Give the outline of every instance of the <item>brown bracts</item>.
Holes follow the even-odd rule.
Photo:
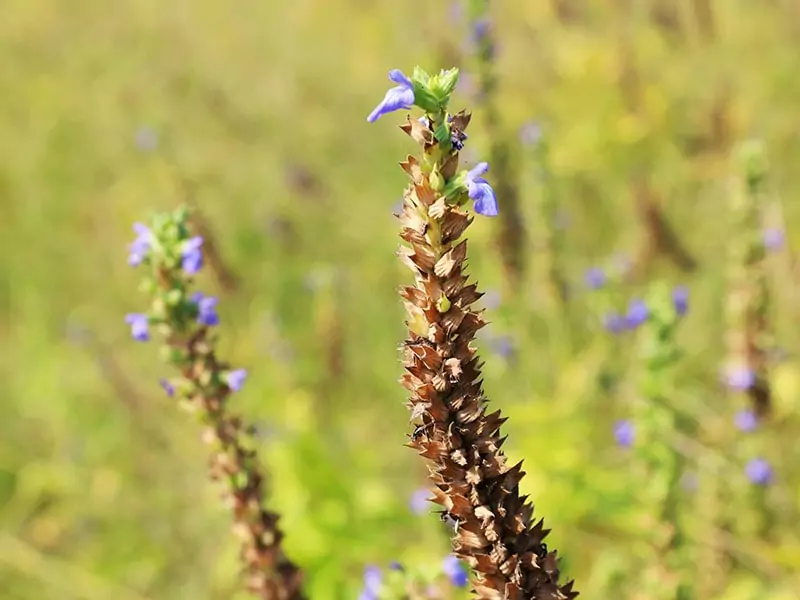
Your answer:
[[[399,250],[400,259],[414,272],[415,284],[400,290],[408,313],[409,336],[403,346],[405,373],[400,381],[412,393],[408,404],[416,430],[408,444],[428,461],[433,500],[457,525],[453,543],[454,553],[474,569],[473,587],[479,599],[529,599],[554,600],[576,598],[572,582],[560,585],[556,551],[548,552],[544,539],[548,533],[541,520],[534,522],[532,505],[519,493],[519,483],[524,475],[521,463],[510,466],[501,450],[504,440],[499,431],[505,420],[499,410],[487,414],[488,402],[482,391],[481,363],[471,342],[486,322],[472,306],[482,296],[464,273],[468,242],[461,237],[474,219],[460,206],[466,202],[467,192],[454,191],[464,174],[457,174],[458,152],[441,134],[445,112],[433,116],[429,111],[425,122],[411,119],[401,128],[424,149],[421,160],[410,156],[401,165],[412,181],[404,193],[400,237],[408,244]],[[464,133],[470,116],[461,112],[448,121],[450,132]]]

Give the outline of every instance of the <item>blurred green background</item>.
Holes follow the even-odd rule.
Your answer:
[[[436,515],[415,515],[408,500],[424,482],[424,466],[404,445],[409,430],[396,347],[405,334],[397,287],[410,279],[393,254],[399,242],[392,213],[406,180],[396,163],[416,148],[397,128],[403,112],[368,125],[364,118],[385,93],[389,68],[434,70],[460,60],[468,25],[455,20],[448,3],[349,0],[128,2],[5,0],[0,23],[0,599],[238,599],[237,548],[216,488],[207,481],[198,426],[165,398],[157,379],[168,374],[153,345],[132,342],[122,316],[145,307],[136,272],[125,263],[132,222],[187,201],[199,208],[220,262],[198,280],[203,291],[221,294],[222,354],[251,374],[234,408],[260,426],[263,457],[271,477],[271,504],[281,513],[288,553],[307,570],[307,591],[313,599],[356,598],[364,565],[394,560],[435,569],[449,545]],[[771,535],[709,531],[702,494],[684,491],[691,551],[730,554],[735,560],[713,597],[729,600],[800,599],[800,454],[797,280],[790,245],[799,220],[800,5],[790,0],[717,0],[705,16],[702,1],[502,2],[492,9],[498,41],[498,96],[504,139],[513,147],[531,267],[517,294],[510,294],[495,242],[499,220],[479,218],[470,231],[470,270],[486,292],[489,327],[481,338],[487,394],[507,415],[508,453],[527,465],[522,485],[553,532],[549,539],[584,597],[650,598],[634,586],[646,517],[640,513],[628,452],[614,442],[613,421],[627,416],[628,375],[636,371],[635,336],[612,337],[599,324],[602,311],[643,293],[645,281],[659,278],[691,287],[691,310],[679,334],[686,353],[672,393],[695,416],[698,433],[733,403],[718,383],[726,352],[723,312],[731,145],[753,135],[767,142],[774,196],[782,201],[777,226],[787,228],[787,244],[769,263],[774,302],[769,321],[785,358],[771,366],[776,415],[747,439],[774,463],[775,480],[764,492],[774,523]],[[582,283],[585,268],[609,265],[617,254],[637,258],[647,234],[637,215],[632,174],[638,170],[699,267],[687,274],[662,257],[648,265],[645,277],[590,294]],[[566,310],[552,299],[539,260],[548,225],[537,218],[537,200],[545,192],[557,198],[563,239],[559,268],[573,290]],[[540,122],[550,149],[546,190],[533,156],[516,139],[520,125]],[[468,144],[477,159],[485,158],[490,142],[480,106],[476,106]],[[721,450],[699,442],[682,449],[696,468]],[[741,481],[744,455],[724,457],[729,481]],[[739,504],[744,522],[760,508],[743,496]],[[472,108],[465,85],[452,108]],[[622,383],[608,386],[609,371]]]

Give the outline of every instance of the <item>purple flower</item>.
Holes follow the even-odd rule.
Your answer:
[[[397,561],[392,561],[389,565],[389,569],[395,571],[400,571],[400,572],[404,571],[404,566],[403,568],[402,564]]]
[[[466,182],[469,198],[474,201],[474,209],[476,213],[486,216],[496,216],[498,212],[497,200],[493,189],[486,179],[480,176],[488,171],[489,167],[487,162],[481,162],[466,174]]]
[[[736,413],[734,420],[736,427],[743,432],[752,432],[757,428],[758,422],[758,418],[754,411],[747,408]]]
[[[175,387],[167,380],[162,378],[159,382],[161,386],[165,391],[169,397],[173,397],[175,393]]]
[[[376,121],[382,115],[402,109],[410,109],[415,103],[414,88],[412,81],[399,70],[395,69],[390,71],[389,75],[389,79],[399,85],[388,90],[384,98],[368,116],[367,121],[371,123]]]
[[[365,568],[363,576],[363,587],[358,600],[377,600],[381,591],[382,583],[382,573],[380,568],[374,565],[370,565]]]
[[[151,230],[142,223],[137,222],[133,224],[133,229],[137,236],[133,243],[129,247],[129,253],[128,264],[132,266],[138,266],[144,259],[152,246],[153,235]]]
[[[619,445],[625,448],[629,448],[633,443],[635,439],[635,428],[632,422],[628,420],[620,420],[615,423],[614,430],[614,437]]]
[[[429,512],[431,505],[428,500],[430,493],[426,488],[420,488],[413,493],[409,501],[409,507],[414,514],[420,515]]]
[[[457,587],[466,587],[468,583],[468,574],[462,562],[455,556],[451,554],[445,557],[442,563],[442,571],[450,580],[451,584]]]
[[[195,292],[191,297],[191,301],[196,304],[198,308],[197,321],[200,324],[206,326],[214,326],[219,324],[220,320],[215,308],[218,303],[218,298],[211,296],[205,296],[200,292]]]
[[[645,303],[645,302],[640,299],[633,299],[629,304],[627,312],[625,316],[625,324],[628,329],[635,329],[646,321],[649,316],[649,309]]]
[[[672,298],[676,313],[679,317],[685,315],[688,310],[689,289],[685,286],[681,285],[674,288],[672,292]]]
[[[767,228],[763,233],[763,243],[765,248],[770,251],[777,251],[781,249],[784,243],[784,232],[778,228]]]
[[[125,322],[131,326],[131,335],[135,340],[143,342],[149,340],[150,337],[148,327],[149,323],[149,319],[147,315],[138,313],[130,313],[125,316]]]
[[[200,236],[195,236],[184,242],[182,250],[182,268],[188,275],[193,275],[201,270],[203,263],[203,257],[202,252],[203,238]]]
[[[246,369],[237,369],[227,373],[224,378],[225,382],[232,391],[240,391],[243,385],[247,375]]]
[[[752,369],[745,366],[734,366],[728,367],[725,371],[723,379],[725,384],[729,389],[742,392],[751,388],[755,382],[755,374]]]
[[[472,26],[473,42],[477,44],[481,43],[487,36],[490,32],[491,28],[491,22],[486,18],[479,18],[473,22]]]
[[[478,18],[473,22],[471,32],[471,38],[469,42],[471,46],[469,50],[479,49],[485,52],[484,56],[490,59],[494,56],[495,52],[493,41],[490,36],[491,32],[491,21],[486,18]]]
[[[625,319],[615,311],[610,311],[605,316],[603,320],[603,324],[606,330],[614,334],[621,333],[625,327]]]
[[[538,122],[529,122],[520,127],[519,132],[519,137],[524,146],[535,146],[542,138],[542,129]]]
[[[603,270],[598,267],[592,267],[587,270],[584,276],[584,280],[589,288],[595,290],[603,287],[606,281],[606,276]]]
[[[767,485],[772,480],[773,472],[769,463],[764,458],[755,458],[748,462],[745,467],[745,475],[751,482],[757,485]]]

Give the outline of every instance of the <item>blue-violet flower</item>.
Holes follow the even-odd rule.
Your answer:
[[[367,121],[371,123],[376,121],[382,115],[402,109],[410,109],[414,104],[415,100],[413,82],[398,69],[392,69],[389,74],[389,79],[399,85],[388,90],[384,98],[368,116]]]

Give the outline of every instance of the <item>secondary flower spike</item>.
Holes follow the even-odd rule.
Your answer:
[[[143,288],[151,297],[147,313],[129,313],[125,318],[134,339],[144,341],[150,339],[150,325],[161,339],[161,351],[176,371],[172,377],[158,381],[166,394],[199,416],[204,426],[203,440],[210,450],[210,477],[224,487],[224,501],[232,512],[235,533],[240,542],[240,552],[246,589],[261,600],[304,600],[302,570],[289,559],[283,548],[283,532],[279,526],[279,516],[265,506],[267,480],[266,473],[258,458],[253,431],[231,410],[230,399],[232,394],[241,390],[248,374],[244,368],[233,369],[219,358],[217,352],[217,337],[212,327],[220,323],[216,310],[217,298],[192,291],[192,278],[203,266],[201,236],[191,236],[188,210],[182,208],[170,213],[154,215],[149,227],[138,225],[135,229],[139,237],[130,251],[140,257],[137,263],[150,268],[143,269]]]
[[[398,254],[413,274],[415,283],[400,290],[408,315],[408,336],[402,347],[405,372],[400,381],[410,393],[408,405],[416,428],[408,445],[428,462],[430,499],[441,508],[443,520],[456,522],[451,562],[463,561],[475,573],[470,583],[476,598],[487,600],[570,600],[578,595],[571,582],[561,585],[556,551],[549,551],[543,541],[549,532],[541,521],[533,518],[534,509],[518,486],[524,475],[521,463],[510,465],[501,448],[505,439],[500,430],[505,420],[499,410],[490,411],[482,388],[481,362],[472,343],[485,322],[474,304],[483,296],[466,276],[467,242],[463,235],[475,217],[466,210],[472,200],[476,214],[497,215],[497,202],[493,189],[482,176],[489,166],[482,162],[469,172],[459,171],[458,145],[453,143],[453,132],[464,133],[471,116],[464,112],[452,115],[446,110],[457,81],[457,70],[443,71],[433,77],[417,68],[412,77],[417,97],[414,103],[426,112],[426,123],[410,116],[400,128],[421,147],[421,157],[409,156],[400,165],[411,180],[404,193],[400,237],[407,243]]]
[[[413,106],[415,101],[414,88],[412,81],[398,69],[393,69],[389,74],[389,79],[399,85],[387,91],[384,98],[368,116],[367,121],[371,123],[376,121],[382,115],[399,110],[405,109],[409,109]]]

